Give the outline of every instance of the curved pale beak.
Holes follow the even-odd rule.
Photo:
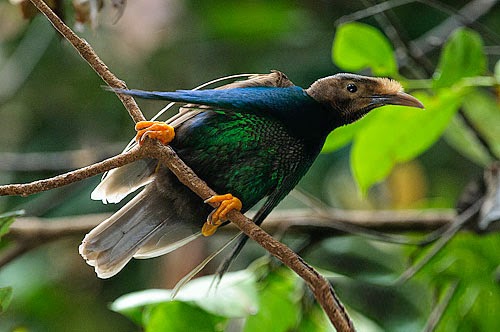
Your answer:
[[[372,100],[371,104],[376,107],[387,105],[397,105],[413,107],[424,109],[424,105],[416,98],[406,93],[402,92],[398,92],[397,94],[391,95],[378,95],[372,96]]]

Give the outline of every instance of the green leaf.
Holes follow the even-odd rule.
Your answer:
[[[500,125],[500,108],[493,96],[483,90],[475,89],[464,98],[463,109],[467,118],[477,132],[487,141],[493,152],[498,157],[500,157],[500,132],[498,129]],[[465,126],[462,118],[457,117],[452,120],[451,126],[447,129],[445,137],[451,145],[465,156],[478,163],[485,166],[491,162],[491,156],[486,152],[484,147],[479,142],[476,135],[472,132],[470,128]]]
[[[217,288],[213,288],[214,276],[207,276],[195,279],[181,289],[176,298],[185,301],[192,301],[202,308],[209,312],[223,316],[232,318],[245,317],[256,313],[258,309],[257,288],[255,275],[250,270],[243,270],[238,272],[226,273],[219,284]]]
[[[368,125],[370,117],[366,117],[363,121],[358,121],[352,124],[345,126],[337,128],[329,134],[322,149],[322,153],[328,153],[333,152],[343,147],[352,141],[355,136],[356,132],[362,127]]]
[[[257,314],[247,318],[243,332],[260,331],[264,331],[283,332],[292,330],[298,323],[299,313],[299,309],[297,292],[299,291],[298,277],[288,269],[283,268],[270,273],[263,281],[263,289],[259,291],[259,310]]]
[[[448,144],[464,156],[479,165],[486,166],[490,163],[491,159],[487,152],[477,139],[477,138],[469,128],[465,125],[460,117],[456,116],[452,118],[452,119],[444,134],[444,138]]]
[[[5,312],[9,305],[12,298],[12,295],[13,291],[12,287],[2,287],[4,288],[0,288],[0,313],[1,313]]]
[[[336,65],[344,70],[351,71],[359,71],[367,68],[371,68],[373,74],[381,76],[397,76],[397,65],[394,54],[394,51],[390,42],[380,31],[373,27],[362,23],[353,22],[339,26],[337,30],[333,45],[332,54],[333,60]]]
[[[484,73],[486,66],[486,57],[483,50],[483,43],[479,34],[471,30],[465,28],[461,28],[456,30],[446,43],[440,57],[438,66],[434,75],[434,87],[437,88],[449,87],[456,83],[462,78],[476,76]]]
[[[307,332],[335,332],[334,328],[328,319],[323,310],[316,302],[312,307],[307,310],[303,315],[300,323],[296,331]],[[355,325],[359,328],[359,326]]]
[[[225,323],[228,319],[211,314],[200,308],[191,304],[179,301],[173,301],[160,304],[154,307],[149,314],[149,318],[145,326],[145,332],[183,332],[188,331],[207,332],[224,331]]]
[[[491,94],[487,93],[484,91],[477,89],[467,95],[463,105],[466,116],[473,124],[475,128],[484,138],[490,145],[498,158],[500,158],[500,106]]]
[[[141,325],[143,321],[142,317],[143,315],[144,307],[171,301],[172,299],[170,290],[160,289],[147,289],[149,290],[140,291],[124,295],[115,300],[110,306],[111,310],[118,312],[129,318],[134,322]]]
[[[175,300],[193,304],[211,313],[221,316],[232,318],[240,318],[257,313],[258,305],[256,282],[256,276],[249,270],[226,273],[216,289],[212,287],[214,276],[207,276],[195,279],[186,284],[178,293]],[[154,307],[159,304],[172,301],[172,291],[161,289],[151,289],[132,293],[120,297],[112,303],[111,309],[128,317],[138,324],[143,320],[144,307]]]
[[[494,233],[480,236],[471,233],[463,232],[458,234],[417,274],[416,278],[421,279],[443,290],[447,289],[450,285],[458,282],[458,286],[446,309],[441,321],[437,327],[436,331],[497,331],[500,327],[496,308],[500,307],[500,288],[498,284],[498,266],[499,262],[498,251],[500,247],[500,233]]]
[[[24,214],[24,210],[17,210],[19,211],[14,211],[1,214],[0,217],[0,239],[6,234],[9,232],[9,228],[11,224],[15,221],[15,218]]]
[[[351,169],[362,193],[366,193],[369,187],[385,178],[396,164],[410,160],[414,158],[427,149],[439,138],[447,126],[453,115],[458,109],[462,100],[462,94],[458,91],[451,91],[447,89],[432,97],[422,94],[416,96],[422,101],[426,108],[425,110],[398,106],[386,106],[373,112],[372,118],[369,126],[364,127],[362,131],[357,132],[351,152]]]
[[[246,45],[255,43],[260,41],[273,40],[280,36],[292,35],[298,33],[309,23],[309,19],[306,15],[302,15],[297,11],[297,7],[287,1],[254,1],[250,2],[220,1],[200,2],[197,10],[202,11],[204,19],[201,23],[206,28],[207,32],[213,36],[239,42]]]

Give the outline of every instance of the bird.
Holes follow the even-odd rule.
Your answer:
[[[178,113],[166,121],[143,121],[136,124],[136,144],[141,144],[148,137],[169,145],[186,164],[218,194],[204,201],[182,184],[168,168],[153,159],[143,159],[108,172],[91,194],[92,199],[113,203],[119,202],[127,195],[143,187],[139,193],[119,210],[88,233],[79,248],[79,252],[89,265],[93,266],[98,277],[107,278],[114,276],[133,258],[150,258],[168,253],[199,237],[210,236],[222,225],[227,223],[227,212],[239,209],[243,214],[263,200],[263,204],[252,219],[259,226],[273,209],[297,184],[306,173],[320,152],[327,136],[334,129],[357,121],[374,109],[386,105],[398,105],[420,108],[425,107],[418,99],[404,92],[401,83],[389,78],[371,77],[348,73],[339,73],[319,79],[305,89],[293,84],[285,74],[277,70],[265,74],[256,74],[213,89],[193,90],[178,90],[172,92],[112,89],[118,93],[140,98],[163,100],[182,104]],[[243,247],[248,238],[241,233],[237,238],[231,254],[220,269],[223,273]],[[214,210],[207,202],[219,202],[220,206]]]

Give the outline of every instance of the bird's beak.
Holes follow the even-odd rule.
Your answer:
[[[371,104],[375,107],[379,107],[385,105],[399,105],[419,108],[423,109],[424,105],[416,98],[406,93],[402,92],[398,92],[397,94],[389,95],[378,95],[372,96]]]

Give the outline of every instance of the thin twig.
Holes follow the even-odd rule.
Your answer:
[[[455,280],[449,287],[444,295],[442,299],[438,304],[433,310],[430,315],[423,331],[426,332],[431,332],[435,330],[451,300],[457,289],[459,282]]]
[[[411,42],[414,45],[425,54],[441,46],[455,29],[462,26],[470,26],[486,35],[496,43],[500,42],[498,34],[483,25],[477,21],[480,17],[484,15],[499,2],[496,0],[477,0],[471,1],[458,10],[440,1],[430,0],[419,0],[417,1],[449,15],[449,17],[436,27],[428,31],[417,39]]]
[[[277,241],[250,220],[238,212],[234,211],[229,214],[230,220],[237,225],[251,238],[255,240],[272,254],[300,275],[311,288],[316,298],[327,314],[337,331],[355,331],[352,323],[343,306],[336,296],[329,282],[308,265],[296,254],[290,249]],[[203,199],[207,198],[215,194],[194,172],[179,159],[170,147],[165,147],[154,141],[148,141],[139,149],[144,152],[143,157],[147,155],[158,159],[164,164],[186,185]],[[41,0],[31,0],[34,5],[47,17],[58,31],[69,41],[96,72],[112,87],[125,87],[125,84],[114,76],[97,56],[88,43],[81,39],[55,15],[49,7]],[[145,119],[133,99],[127,96],[119,95],[125,107],[136,122]],[[30,190],[40,189],[45,190],[52,184],[42,180],[42,185],[31,185]],[[19,187],[9,188],[14,195],[26,195],[28,194],[13,190]],[[72,179],[78,177],[80,173],[86,173],[81,171],[71,174]],[[57,183],[62,183],[63,179],[57,179]]]
[[[124,153],[94,164],[69,172],[50,178],[36,181],[24,184],[12,184],[0,186],[0,196],[21,196],[25,197],[35,193],[49,190],[70,184],[105,172],[111,169],[119,167],[145,157],[142,152],[138,147]]]
[[[63,37],[67,39],[82,57],[109,86],[115,88],[126,88],[125,83],[117,78],[97,55],[89,44],[84,40],[78,37],[42,0],[30,0],[48,19],[57,31],[59,31]],[[117,95],[135,122],[143,121],[145,118],[133,98],[127,95]]]
[[[25,153],[5,152],[0,152],[0,171],[19,172],[57,171],[63,171],[77,168],[94,163],[114,155],[118,152],[122,152],[124,144],[123,143],[100,144],[98,150],[89,148],[84,148],[76,150],[72,150],[51,152],[29,152]]]
[[[470,129],[471,134],[473,134],[479,143],[484,149],[491,159],[492,160],[497,160],[500,156],[496,156],[496,155],[492,146],[469,117],[461,107],[457,113],[457,114],[462,121],[465,126]]]
[[[427,264],[441,249],[445,247],[457,232],[479,212],[483,204],[484,200],[483,198],[478,200],[466,210],[457,217],[450,226],[443,233],[438,241],[434,245],[426,255],[415,264],[409,268],[403,273],[401,275],[396,282],[396,283],[400,284],[405,282],[411,278]]]

